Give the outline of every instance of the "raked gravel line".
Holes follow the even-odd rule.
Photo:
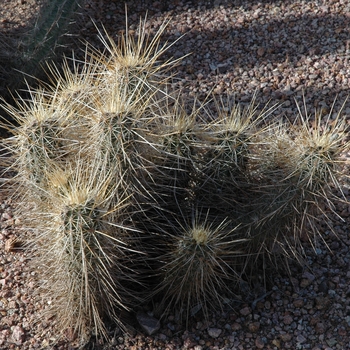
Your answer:
[[[238,102],[248,103],[256,91],[258,103],[262,106],[266,103],[284,103],[275,114],[293,119],[297,114],[295,100],[302,104],[303,97],[311,114],[317,109],[326,116],[329,112],[334,116],[350,92],[350,0],[323,0],[304,1],[282,0],[259,1],[255,0],[209,1],[160,1],[128,1],[129,26],[132,31],[136,29],[140,16],[144,17],[147,11],[147,27],[154,33],[166,17],[172,18],[163,37],[171,43],[185,34],[168,52],[164,58],[191,53],[176,70],[177,78],[172,87],[182,89],[182,93],[203,98],[212,89],[215,95],[233,94]],[[320,242],[315,251],[306,242],[307,265],[291,264],[291,279],[285,274],[276,274],[272,284],[265,288],[250,292],[249,298],[238,302],[234,310],[214,313],[208,323],[194,316],[187,328],[177,323],[174,315],[163,321],[159,330],[152,336],[144,335],[138,325],[128,336],[111,329],[112,341],[104,346],[91,342],[86,349],[191,349],[195,350],[216,349],[279,349],[350,350],[350,242],[349,231],[350,207],[344,203],[337,207],[338,217],[333,215],[329,223],[339,236],[335,237],[325,226],[320,227],[325,243]],[[38,311],[48,306],[48,300],[35,299],[33,295],[35,274],[28,265],[29,256],[21,248],[21,238],[27,233],[21,225],[20,216],[14,216],[15,203],[11,202],[7,193],[2,192],[0,205],[0,349],[50,349],[49,343],[55,339],[54,320],[38,320]],[[125,7],[122,1],[86,0],[77,17],[73,41],[86,40],[97,46],[101,46],[97,38],[94,23],[103,24],[109,34],[115,37],[125,28]],[[26,17],[15,14],[35,13],[41,1],[29,0],[2,0],[0,12],[0,31],[9,30],[13,27],[24,25]],[[65,340],[52,349],[74,349],[74,344]],[[350,119],[350,99],[344,106],[344,117]],[[350,191],[344,186],[345,195],[350,201]],[[337,96],[334,112],[329,109]]]

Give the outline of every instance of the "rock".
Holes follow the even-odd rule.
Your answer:
[[[158,338],[164,341],[168,340],[167,339],[167,336],[165,334],[161,333],[159,335],[158,333]]]
[[[25,332],[22,327],[18,326],[14,326],[12,330],[12,338],[15,343],[15,344],[20,345],[24,342],[25,338]]]
[[[307,340],[303,335],[299,334],[296,339],[298,343],[302,344],[303,343]]]
[[[251,313],[251,309],[247,306],[248,307],[245,307],[240,310],[240,314],[244,316],[246,316]]]
[[[6,212],[5,212],[3,213],[2,213],[1,217],[1,221],[6,221],[12,219],[12,215],[10,213]]]
[[[14,250],[17,240],[15,237],[12,237],[8,239],[5,242],[5,246],[4,248],[5,252],[12,252],[10,251]]]
[[[300,308],[304,305],[304,301],[301,299],[295,299],[293,303],[294,307],[299,308]]]
[[[263,47],[259,47],[257,51],[257,55],[260,57],[262,57],[265,53],[265,49]]]
[[[231,329],[234,331],[237,331],[241,329],[243,327],[238,323],[236,322],[231,325]]]
[[[302,275],[302,277],[307,279],[311,282],[313,282],[315,280],[315,276],[309,272],[307,271],[305,271]]]
[[[9,301],[7,306],[9,310],[10,309],[16,309],[18,306],[17,302],[14,300],[10,300],[12,301]]]
[[[326,341],[329,347],[332,347],[330,348],[334,349],[336,344],[337,344],[337,340],[334,338],[333,338],[326,340]]]
[[[3,286],[7,285],[6,284],[6,279],[0,279],[0,284]]]
[[[326,328],[325,327],[324,323],[320,322],[318,322],[315,327],[315,330],[317,334],[322,334],[324,333]]]
[[[316,305],[315,306],[317,310],[321,310],[326,308],[330,305],[331,301],[326,297],[319,296],[315,298]]]
[[[276,339],[275,338],[272,342],[273,346],[274,344],[279,350],[281,347],[281,345],[280,340]]]
[[[196,345],[196,347],[195,345],[193,349],[196,350],[201,350],[204,348],[200,345]]]
[[[311,280],[305,278],[301,280],[300,285],[301,288],[305,288],[309,286],[311,284]]]
[[[183,341],[183,347],[186,349],[192,348],[198,343],[191,338],[193,337],[186,337]]]
[[[252,322],[254,323],[250,323],[248,327],[250,332],[255,333],[259,330],[260,326],[260,322]]]
[[[208,328],[208,332],[209,336],[211,336],[213,338],[218,338],[222,332],[222,330],[217,328]]]
[[[148,335],[152,335],[159,330],[160,326],[160,321],[155,318],[143,312],[138,312],[136,318],[137,316],[137,320],[142,328]]]
[[[327,294],[329,289],[328,285],[328,281],[327,280],[323,280],[323,282],[322,280],[318,287],[318,290],[322,293],[323,293]]]
[[[261,337],[259,336],[258,336],[255,341],[255,346],[259,349],[263,349],[265,347],[265,343]]]
[[[285,315],[283,318],[283,323],[286,325],[290,325],[293,321],[293,317],[290,315]]]
[[[344,326],[343,328],[342,326],[338,331],[338,333],[339,335],[345,337],[343,336],[347,336],[348,333],[346,328],[345,330]]]

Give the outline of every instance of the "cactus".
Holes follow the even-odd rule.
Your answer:
[[[316,242],[319,235],[315,223],[321,216],[325,222],[328,215],[322,210],[322,203],[326,203],[329,208],[333,210],[333,203],[340,199],[333,196],[334,188],[343,193],[339,181],[344,163],[341,158],[343,153],[350,148],[347,139],[347,126],[339,111],[336,120],[331,120],[329,115],[326,121],[321,121],[321,116],[316,114],[313,126],[308,115],[304,117],[300,110],[299,120],[300,125],[290,125],[283,122],[271,127],[263,141],[264,145],[260,148],[256,158],[260,170],[255,175],[251,193],[251,202],[246,220],[248,234],[251,238],[252,250],[260,249],[270,254],[278,250],[291,257],[301,259],[301,245],[300,238],[306,228],[310,230],[307,234],[312,245]]]
[[[181,318],[188,320],[195,311],[202,309],[204,316],[208,318],[208,310],[215,308],[224,309],[225,297],[232,297],[232,290],[228,287],[239,283],[241,277],[234,268],[234,262],[241,257],[245,240],[238,237],[235,232],[236,228],[232,226],[229,220],[219,221],[212,216],[210,212],[202,213],[195,208],[190,216],[182,216],[180,207],[177,214],[159,215],[158,220],[159,226],[154,228],[159,236],[157,244],[160,254],[155,257],[161,261],[157,273],[160,277],[159,285],[155,289],[155,293],[161,295],[159,309],[164,317],[170,312],[178,312]]]
[[[198,199],[204,205],[211,207],[214,201],[216,210],[221,212],[224,217],[231,211],[231,216],[239,219],[239,201],[245,201],[246,191],[252,160],[256,151],[255,148],[260,136],[264,130],[264,122],[277,106],[267,107],[258,112],[254,97],[249,106],[243,107],[231,100],[225,103],[214,98],[214,108],[205,119],[210,120],[204,126],[200,143],[202,147],[197,147],[200,151],[197,157],[197,162],[196,166],[199,171],[201,179],[199,184],[200,190],[200,195]],[[241,223],[237,220],[237,225]]]
[[[153,191],[158,199],[162,201],[163,207],[171,210],[171,205],[179,201],[187,206],[191,206],[194,193],[191,193],[190,183],[196,144],[197,134],[200,130],[196,122],[199,113],[194,107],[189,113],[183,104],[180,100],[176,100],[173,104],[168,103],[166,108],[160,107],[159,114],[154,130],[154,143],[157,151],[154,155],[155,173],[154,175],[157,179],[154,185]]]
[[[127,32],[116,44],[109,35],[99,34],[106,51],[102,52],[87,46],[85,63],[64,61],[62,68],[48,64],[49,81],[36,89],[28,89],[30,102],[19,97],[15,107],[3,101],[3,107],[19,126],[9,128],[14,136],[1,142],[12,156],[7,165],[18,173],[13,181],[21,200],[18,210],[25,216],[24,223],[33,231],[30,243],[35,268],[40,272],[41,292],[52,299],[48,314],[57,316],[57,326],[60,333],[72,332],[82,346],[93,333],[107,338],[105,320],[111,319],[123,328],[124,322],[122,315],[147,298],[159,298],[159,312],[165,315],[176,307],[187,320],[191,315],[193,307],[202,309],[206,317],[211,307],[224,308],[225,298],[239,293],[240,280],[247,278],[260,256],[275,257],[276,245],[285,255],[300,257],[300,237],[306,225],[313,226],[317,211],[325,216],[321,208],[322,201],[333,207],[332,186],[340,190],[341,156],[349,147],[346,124],[339,113],[335,120],[328,118],[324,123],[318,114],[312,127],[310,117],[299,112],[300,125],[267,121],[275,106],[259,112],[253,101],[248,108],[221,104],[209,96],[205,102],[193,101],[192,105],[183,100],[180,93],[168,91],[169,71],[179,60],[158,63],[160,57],[169,46],[158,44],[167,23],[162,25],[152,40],[146,35],[145,22],[141,21],[135,39]],[[151,290],[142,293],[145,283]],[[315,236],[312,232],[309,239],[313,243]]]
[[[122,327],[121,313],[139,302],[135,286],[132,290],[128,287],[135,281],[137,275],[128,264],[131,255],[136,255],[136,229],[127,226],[128,212],[128,197],[124,190],[115,183],[116,177],[112,170],[107,170],[103,162],[88,163],[78,161],[72,168],[45,174],[51,187],[47,188],[45,200],[39,202],[34,213],[35,231],[32,242],[34,254],[33,263],[40,273],[39,290],[40,296],[52,301],[50,307],[43,312],[45,317],[56,316],[58,330],[63,333],[69,331],[75,334],[79,343],[83,344],[90,338],[92,330],[97,335],[106,337],[105,320],[111,319]]]

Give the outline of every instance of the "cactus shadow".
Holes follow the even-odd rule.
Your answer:
[[[75,37],[74,33],[68,37],[67,35],[74,27],[75,21],[73,21],[81,0],[45,0],[35,12],[31,7],[22,9],[30,12],[24,20],[18,14],[18,19],[10,17],[10,13],[0,11],[0,19],[3,23],[0,29],[0,95],[5,101],[13,103],[13,96],[19,94],[25,97],[27,85],[35,87],[39,81],[45,79],[45,62],[49,60],[57,62],[58,66],[64,54],[70,52],[75,44]],[[0,115],[7,121],[9,118],[4,111],[0,111]],[[5,131],[1,128],[0,135],[4,136]]]

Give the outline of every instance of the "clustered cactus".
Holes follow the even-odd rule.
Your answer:
[[[40,293],[52,302],[47,314],[56,316],[59,329],[63,334],[74,334],[83,345],[93,333],[107,337],[105,322],[108,318],[123,327],[122,314],[155,297],[163,316],[175,309],[188,320],[194,308],[201,309],[206,315],[211,307],[224,307],[225,300],[239,291],[240,282],[248,277],[246,273],[261,256],[299,256],[300,238],[306,224],[311,243],[317,235],[316,214],[327,215],[320,209],[323,202],[332,207],[334,186],[341,191],[339,183],[342,167],[342,153],[349,148],[346,125],[340,113],[337,118],[324,121],[317,114],[313,126],[309,116],[301,113],[295,124],[267,119],[274,107],[259,112],[253,103],[246,108],[234,103],[225,104],[213,97],[206,102],[194,101],[192,105],[181,100],[181,93],[168,92],[169,71],[179,60],[159,63],[160,56],[170,45],[160,46],[160,37],[165,28],[166,22],[152,39],[146,35],[145,22],[141,22],[135,39],[127,33],[116,44],[110,36],[100,34],[106,52],[87,47],[85,63],[65,61],[62,72],[51,64],[51,83],[37,89],[30,89],[30,101],[19,99],[16,107],[5,102],[1,105],[19,125],[9,128],[13,136],[2,142],[11,154],[7,169],[17,171],[13,183],[20,200],[19,211],[31,233],[29,244],[33,257],[33,263],[39,274]]]

